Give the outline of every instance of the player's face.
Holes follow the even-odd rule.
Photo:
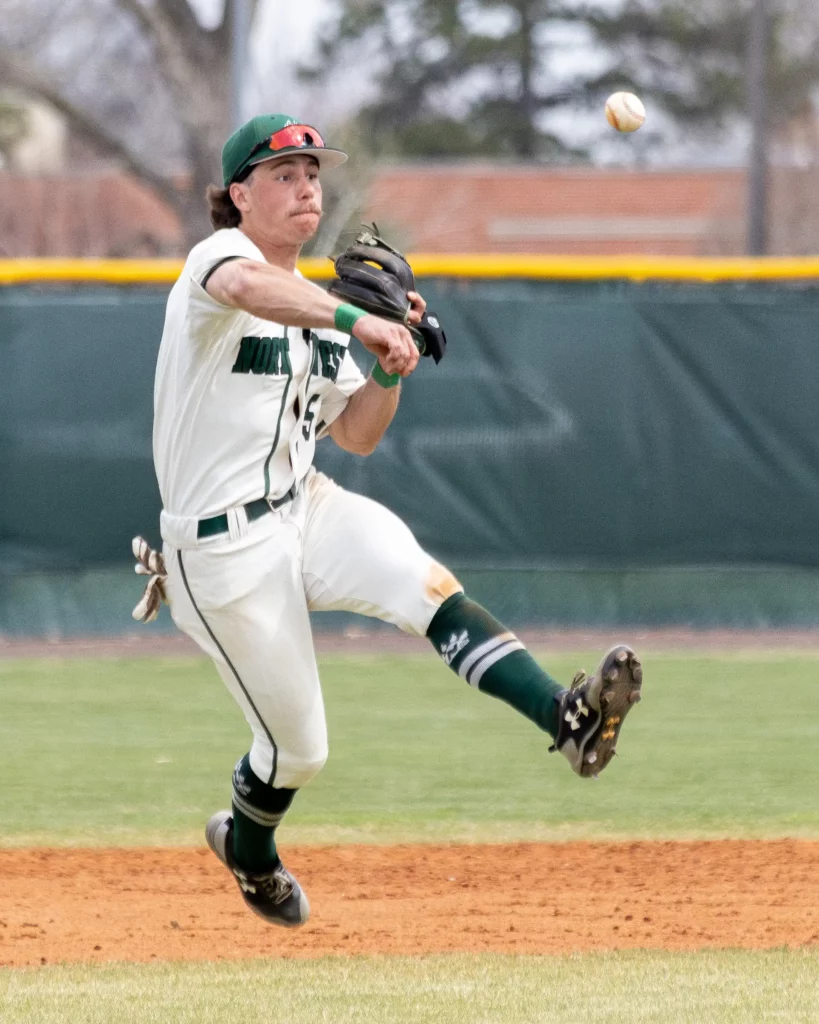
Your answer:
[[[317,160],[305,155],[264,162],[256,166],[246,183],[247,210],[243,210],[243,225],[254,229],[278,244],[301,245],[313,237],[319,225],[322,209],[322,194]]]

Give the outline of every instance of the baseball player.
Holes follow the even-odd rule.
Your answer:
[[[456,577],[420,547],[408,527],[388,509],[339,486],[313,468],[316,441],[328,436],[346,451],[366,456],[376,448],[396,412],[402,383],[417,367],[420,343],[438,361],[446,339],[402,268],[403,257],[370,235],[364,260],[359,253],[328,292],[302,278],[295,266],[302,246],[317,230],[322,211],[321,176],[347,159],[343,152],[327,147],[316,129],[283,115],[256,116],[232,135],[223,148],[223,188],[210,187],[208,198],[215,232],[192,249],[168,299],[155,382],[154,459],[162,500],[162,554],[135,538],[138,571],[151,577],[134,617],[150,620],[166,598],[176,624],[210,656],[250,726],[253,742],[233,773],[232,810],[217,811],[206,825],[207,844],[234,876],[249,907],[271,923],[297,927],[310,913],[305,893],[278,857],[275,832],[297,792],[319,772],[328,756],[325,717],[308,612],[339,609],[376,617],[431,642],[442,660],[471,686],[504,700],[548,732],[577,775],[594,776],[612,759],[624,717],[640,695],[642,669],[633,651],[621,644],[608,651],[592,679],[579,672],[567,690],[543,671],[512,632],[465,595]],[[370,375],[363,377],[348,351],[353,336],[376,358]],[[396,287],[403,305],[396,320],[374,315],[368,308],[393,316]]]

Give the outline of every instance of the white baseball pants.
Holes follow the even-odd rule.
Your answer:
[[[254,734],[249,760],[256,776],[280,788],[300,788],[320,770],[328,757],[326,723],[308,610],[346,610],[382,619],[411,634],[423,636],[442,601],[463,589],[452,574],[421,549],[408,527],[396,515],[374,501],[344,490],[324,475],[311,471],[292,503],[236,530],[236,516],[231,514],[231,532],[176,548],[166,537],[164,551],[171,611],[175,624],[212,657],[225,684],[241,708]]]

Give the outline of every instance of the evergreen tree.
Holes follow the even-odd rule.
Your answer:
[[[580,113],[601,108],[607,94],[617,88],[632,89],[673,122],[713,128],[745,110],[749,0],[622,0],[617,4],[576,0],[338,0],[337,16],[322,35],[317,62],[307,73],[322,79],[342,60],[372,70],[376,95],[356,116],[367,145],[376,155],[449,156],[482,155],[528,159],[582,156],[568,131],[547,130],[550,112]],[[800,45],[799,26],[804,26],[811,0],[770,0],[774,9],[769,79],[773,102],[784,115],[803,111],[819,75],[819,49]],[[655,132],[663,124],[660,118],[647,133]],[[573,50],[577,60],[565,59]]]

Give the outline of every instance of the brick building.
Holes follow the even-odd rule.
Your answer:
[[[183,247],[182,226],[176,213],[148,187],[126,175],[111,172],[73,177],[8,174],[0,174],[0,258],[33,257],[160,257],[178,255]]]
[[[745,173],[739,170],[699,171],[633,171],[584,168],[556,169],[478,165],[385,168],[373,179],[366,211],[386,231],[388,225],[403,236],[403,244],[413,251],[567,254],[621,254],[707,255],[741,251],[744,228]]]
[[[384,233],[409,252],[452,253],[726,255],[743,254],[746,234],[746,176],[744,170],[625,170],[455,163],[383,166],[374,172],[360,210],[360,220],[375,220]],[[178,215],[147,187],[126,176],[112,172],[82,177],[26,177],[0,173],[0,257],[39,256],[181,256],[186,244]],[[790,255],[819,252],[819,171],[776,169],[771,176],[771,253]]]

